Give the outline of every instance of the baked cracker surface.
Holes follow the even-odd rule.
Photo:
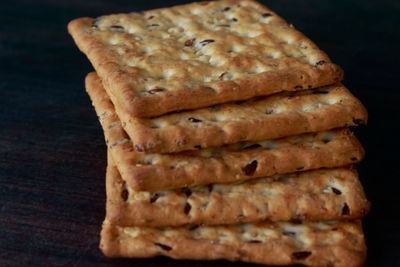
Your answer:
[[[288,265],[301,264],[307,266],[331,266],[340,267],[363,266],[366,256],[366,247],[361,225],[361,221],[342,221],[318,222],[297,224],[286,222],[266,222],[254,224],[242,224],[226,226],[194,226],[154,228],[144,227],[123,227],[114,225],[105,220],[101,234],[100,248],[106,256],[113,257],[144,258],[159,256],[165,256],[177,259],[208,260],[226,259],[232,261],[240,261],[271,265]]]
[[[80,18],[69,22],[68,29],[80,50],[85,53],[103,80],[107,91],[115,97],[116,103],[134,117],[151,117],[178,110],[193,109],[231,101],[249,99],[255,96],[268,95],[281,91],[297,91],[337,83],[343,78],[343,72],[339,67],[331,62],[325,53],[306,37],[268,8],[254,1],[248,0],[224,0],[212,2],[203,2],[126,14],[116,14],[94,18]]]
[[[356,172],[354,168],[345,168],[325,169],[260,178],[249,181],[230,184],[210,184],[202,186],[152,192],[140,191],[135,191],[122,179],[108,150],[108,165],[106,181],[107,201],[107,217],[110,222],[122,226],[148,226],[152,227],[167,226],[178,226],[186,224],[215,225],[221,225],[263,221],[267,219],[273,221],[306,220],[312,221],[327,220],[347,220],[361,218],[369,212],[369,203],[366,198]]]
[[[124,113],[118,113],[104,89],[98,76],[94,73],[90,73],[86,79],[86,89],[91,97],[107,136],[113,144],[129,143],[130,146],[134,146],[136,151],[150,150],[151,153],[156,147],[165,152],[169,150],[198,149],[206,147],[213,147],[209,152],[218,146],[228,143],[237,143],[241,141],[240,146],[236,145],[231,146],[228,150],[238,150],[241,145],[245,148],[256,143],[265,148],[273,148],[275,144],[269,144],[266,140],[289,135],[297,135],[306,132],[314,132],[352,125],[366,124],[367,118],[367,112],[360,102],[355,98],[342,86],[332,86],[311,91],[306,94],[296,95],[281,94],[260,99],[234,104],[226,104],[215,107],[167,115],[151,119],[132,119],[124,120]],[[334,139],[339,136],[347,136],[349,143],[353,143],[353,148],[359,154],[362,149],[351,133],[343,131],[339,134],[322,134],[315,137],[329,146],[329,139]],[[302,137],[298,137],[290,143],[300,142]],[[360,155],[356,155],[355,159],[361,159]],[[191,152],[184,152],[191,156]],[[295,167],[302,167],[300,163]],[[127,135],[121,131],[126,131]],[[247,142],[256,140],[257,142]]]

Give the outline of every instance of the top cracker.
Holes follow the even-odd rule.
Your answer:
[[[108,93],[113,95],[119,105],[136,117],[151,117],[178,110],[199,108],[225,102],[249,99],[255,96],[272,94],[283,90],[292,91],[318,87],[335,83],[342,79],[343,73],[339,67],[331,62],[325,53],[318,49],[316,45],[273,12],[264,6],[252,0],[224,0],[213,2],[201,2],[135,13],[111,15],[97,18],[79,18],[69,23],[68,28],[80,50],[87,55],[101,78]]]

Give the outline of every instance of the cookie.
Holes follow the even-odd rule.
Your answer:
[[[135,117],[151,117],[178,110],[193,109],[231,101],[243,100],[262,95],[268,95],[281,91],[295,91],[319,87],[339,82],[343,76],[342,70],[330,61],[326,54],[306,37],[268,8],[254,1],[248,0],[223,0],[212,2],[202,2],[141,12],[103,16],[98,18],[82,18],[71,21],[68,26],[69,31],[81,51],[85,53],[102,79],[109,94],[115,97],[116,104]]]
[[[221,259],[271,265],[288,265],[301,264],[307,266],[330,266],[341,267],[361,266],[365,263],[366,253],[365,241],[360,221],[321,222],[297,224],[286,222],[266,222],[254,224],[243,224],[228,226],[199,226],[191,225],[173,228],[123,227],[114,225],[105,220],[101,234],[100,248],[107,257],[148,258],[158,256],[165,256],[177,259],[206,260],[216,260]]]
[[[177,226],[187,224],[198,224],[211,225],[234,224],[248,222],[258,222],[267,219],[273,221],[287,221],[292,219],[313,220],[347,220],[360,218],[369,212],[369,203],[366,199],[355,168],[324,169],[284,175],[278,175],[229,184],[211,184],[188,188],[150,192],[142,191],[138,192],[129,187],[121,177],[109,151],[106,182],[107,200],[107,217],[111,223],[123,226],[148,226],[152,227],[165,226]]]

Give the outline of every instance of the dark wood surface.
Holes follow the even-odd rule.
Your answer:
[[[78,51],[66,30],[67,22],[82,15],[95,17],[104,14],[142,10],[189,1],[99,1],[91,0],[51,1],[7,1],[0,1],[0,266],[48,265],[89,266],[99,265],[122,266],[128,265],[143,266],[186,266],[190,264],[194,266],[243,266],[247,264],[222,261],[211,262],[175,261],[164,258],[148,260],[107,260],[98,249],[99,233],[104,216],[106,152],[102,132],[94,111],[84,89],[84,76],[93,69],[85,56]],[[360,176],[368,197],[372,203],[372,209],[364,224],[369,251],[367,266],[400,266],[400,212],[399,139],[400,94],[399,89],[400,1],[363,1],[273,0],[263,1],[312,39],[345,70],[345,84],[364,102],[370,113],[369,126],[355,130],[367,151],[366,159],[359,166]]]

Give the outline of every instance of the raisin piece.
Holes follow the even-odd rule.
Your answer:
[[[214,42],[216,41],[211,39],[207,39],[202,41],[199,43],[203,46],[204,46],[210,43]]]
[[[302,260],[305,259],[311,255],[312,253],[308,251],[301,251],[297,252],[293,252],[292,255],[292,259],[298,260]]]
[[[301,85],[297,85],[293,88],[296,89],[302,89],[304,87]]]
[[[358,159],[355,157],[353,157],[349,160],[353,161],[357,161]]]
[[[353,119],[353,123],[354,123],[359,126],[361,126],[365,125],[365,122],[361,119]]]
[[[334,187],[331,187],[332,191],[337,195],[341,195],[342,193],[340,190]]]
[[[323,91],[319,90],[317,91],[313,91],[312,94],[327,94],[330,92],[328,91]]]
[[[229,11],[231,8],[230,7],[226,7],[221,11],[225,12]]]
[[[232,18],[232,21],[237,22],[239,20],[236,18]]]
[[[165,89],[163,88],[155,88],[148,91],[149,94],[154,94],[165,91]]]
[[[350,215],[350,210],[347,204],[348,203],[344,203],[344,204],[342,208],[342,215]]]
[[[251,240],[246,243],[262,243],[262,241],[258,240]]]
[[[197,123],[202,122],[202,120],[191,117],[187,119],[189,120],[189,121],[193,123]]]
[[[242,167],[243,174],[248,175],[246,176],[250,176],[254,175],[254,174],[256,170],[258,165],[258,161],[257,160],[253,160],[252,162],[248,164],[243,168]]]
[[[195,145],[194,148],[199,149],[203,148],[200,146],[202,145]]]
[[[189,47],[192,46],[195,40],[195,38],[191,38],[193,39],[189,39],[185,41],[184,45]]]
[[[121,193],[121,198],[125,201],[129,200],[128,199],[129,193],[127,189],[124,189]]]
[[[156,193],[152,194],[152,195],[150,199],[150,203],[154,203],[160,196],[160,194]]]
[[[168,251],[172,250],[172,247],[169,246],[164,244],[158,243],[157,242],[153,244],[157,245],[156,246],[166,251]]]
[[[208,187],[208,191],[211,193],[213,190],[213,184],[208,184],[207,187]]]
[[[136,150],[139,152],[143,152],[143,148],[138,145],[135,145]]]
[[[150,20],[154,18],[154,16],[152,15],[150,16],[146,19]]]
[[[183,210],[186,215],[188,215],[191,209],[191,205],[190,204],[186,202],[186,203]]]
[[[182,188],[181,191],[183,193],[188,197],[192,194],[192,191],[188,188]]]
[[[262,17],[265,18],[272,16],[272,14],[270,13],[264,13],[263,12]]]
[[[324,60],[321,60],[319,61],[314,65],[319,66],[320,66],[328,62]]]
[[[160,26],[160,24],[151,24],[147,25],[147,27],[151,27]]]
[[[283,231],[282,234],[288,236],[293,236],[291,237],[296,236],[296,232],[288,231]]]
[[[111,25],[110,28],[111,31],[118,32],[124,32],[124,27],[119,25]]]
[[[242,150],[253,149],[261,147],[263,147],[259,144],[253,144],[248,146],[247,146],[243,148],[242,149]]]

